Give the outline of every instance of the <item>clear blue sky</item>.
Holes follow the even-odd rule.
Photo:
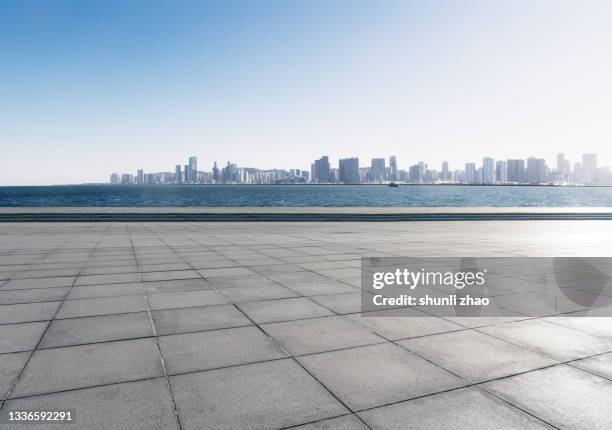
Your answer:
[[[574,162],[584,152],[598,152],[602,164],[612,164],[612,2],[519,0],[507,1],[391,1],[311,1],[106,1],[3,0],[0,5],[0,185],[72,183],[106,181],[111,172],[168,171],[191,155],[198,156],[200,169],[209,169],[214,160],[264,168],[308,168],[314,158],[326,153],[335,163],[338,157],[357,156],[367,165],[372,157],[396,155],[400,169],[422,160],[436,167],[445,159],[456,169],[468,161],[480,162],[483,156],[498,158],[541,156],[553,161],[556,151],[566,152]]]

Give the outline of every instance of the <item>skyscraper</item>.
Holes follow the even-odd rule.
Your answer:
[[[485,184],[495,184],[495,164],[494,159],[489,157],[483,158],[482,176],[482,182]]]
[[[504,160],[498,160],[496,163],[495,178],[497,183],[502,183],[500,184],[506,183],[508,182],[507,167],[507,162]]]
[[[515,183],[522,183],[526,182],[525,160],[521,159],[507,159],[507,181]]]
[[[386,175],[385,158],[373,158],[371,162],[371,166],[372,182],[382,182],[386,180]]]
[[[447,161],[443,161],[442,165],[441,174],[441,180],[444,181],[448,181],[452,178],[451,177],[449,170],[449,165]]]
[[[419,184],[423,183],[424,175],[423,166],[420,162],[419,164],[416,164],[409,167],[408,178],[409,182]]]
[[[197,182],[197,157],[193,156],[192,156],[190,157],[189,158],[189,167],[188,178],[188,182],[195,183]]]
[[[144,173],[143,169],[138,169],[137,172],[136,183],[139,184],[144,184]]]
[[[389,160],[390,172],[390,178],[388,178],[392,181],[398,181],[398,173],[396,157],[394,156],[390,156]]]
[[[182,181],[184,183],[188,183],[189,181],[189,166],[187,163],[184,167]]]
[[[582,171],[584,183],[593,183],[597,181],[597,153],[588,153],[583,155],[582,160]]]
[[[214,162],[212,170],[212,179],[214,183],[219,183],[220,178],[219,175],[219,171],[216,160]]]
[[[545,160],[541,158],[529,157],[527,161],[527,181],[531,184],[538,184],[543,183],[547,181],[547,170]]]
[[[112,173],[110,177],[110,183],[114,185],[115,185],[119,184],[120,180],[120,178],[118,174],[116,173]]]
[[[175,165],[175,178],[174,182],[177,183],[181,183],[181,165]]]
[[[346,159],[339,159],[339,167],[338,171],[339,175],[339,182],[346,184],[354,184],[359,183],[359,163],[358,158],[350,158]]]
[[[465,163],[465,182],[469,184],[474,184],[478,183],[477,180],[475,163]]]
[[[323,156],[314,162],[311,167],[312,171],[312,182],[319,183],[329,183],[331,179],[331,172],[330,167],[329,160],[328,156]]]

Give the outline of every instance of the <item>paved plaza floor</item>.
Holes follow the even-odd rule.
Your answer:
[[[77,423],[65,426],[72,429],[477,429],[612,429],[612,318],[551,317],[529,318],[510,312],[503,318],[435,318],[424,313],[419,317],[368,318],[360,315],[360,258],[382,256],[612,256],[612,221],[483,221],[471,222],[306,223],[0,223],[0,429],[64,428],[61,424],[42,426],[8,423],[10,411],[70,410]],[[538,283],[520,276],[508,276],[507,291],[538,291]]]

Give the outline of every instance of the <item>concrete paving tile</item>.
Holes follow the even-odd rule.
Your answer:
[[[36,346],[46,328],[47,328],[48,322],[38,322],[14,324],[0,325],[0,354],[7,353],[33,350]]]
[[[439,429],[470,430],[488,430],[541,429],[552,429],[550,426],[486,393],[474,388],[464,388],[382,407],[359,413],[362,418],[374,429],[421,430]]]
[[[301,295],[289,289],[279,285],[273,284],[272,285],[260,286],[256,288],[250,287],[242,287],[228,288],[221,290],[222,294],[226,296],[232,303],[244,303],[248,302],[297,297]]]
[[[158,335],[166,335],[234,327],[246,326],[252,324],[249,319],[232,305],[218,305],[216,306],[199,307],[152,311],[151,313]]]
[[[165,336],[159,337],[159,344],[168,374],[173,374],[213,369],[223,367],[282,358],[287,356],[271,339],[254,326],[250,326],[202,332]]]
[[[352,322],[344,316],[328,317],[268,324],[261,325],[263,329],[293,355],[301,355],[340,349],[386,342],[385,340],[363,327]]]
[[[609,412],[609,406],[612,402],[612,381],[607,380],[571,367],[566,365],[560,365],[554,367],[535,371],[483,384],[482,387],[509,402],[547,422],[559,428],[580,430],[603,429],[612,428],[612,416]]]
[[[177,421],[167,382],[162,378],[143,381],[129,382],[99,387],[81,389],[72,391],[37,396],[7,401],[5,407],[0,410],[0,422],[7,420],[8,410],[64,410],[68,408],[73,410],[75,418],[74,424],[68,424],[64,426],[60,424],[42,425],[28,424],[26,429],[52,429],[59,428],[93,430],[101,429],[116,430],[155,430],[178,429]]]
[[[595,374],[610,380],[612,380],[612,353],[609,353],[600,355],[575,361],[568,363],[572,366]]]
[[[66,295],[66,294],[70,289],[70,287],[59,287],[55,288],[51,288],[31,289],[0,291],[0,304],[32,303],[50,301],[61,301]]]
[[[144,337],[153,336],[153,331],[148,312],[133,313],[76,318],[72,319],[57,319],[52,321],[40,344],[39,348],[48,348],[62,346],[68,346],[99,342],[103,342]]]
[[[202,269],[197,271],[206,278],[211,278],[225,276],[246,276],[255,275],[255,273],[249,269],[242,267],[231,267],[227,268],[220,268]]]
[[[85,267],[80,271],[79,275],[83,276],[88,275],[95,275],[118,274],[124,274],[135,273],[139,272],[138,266],[134,265],[128,265],[130,266],[122,265],[118,265],[116,266],[107,267],[103,266],[97,266]]]
[[[206,290],[204,291],[193,291],[169,293],[161,293],[151,294],[148,296],[148,300],[151,310],[156,310],[177,308],[198,307],[225,304],[229,303],[229,300],[223,295],[217,291],[211,290]]]
[[[358,291],[355,287],[333,280],[326,280],[328,281],[310,282],[286,282],[282,284],[305,296],[309,296],[331,294],[350,293]]]
[[[70,277],[40,278],[34,279],[12,279],[2,285],[1,290],[12,290],[27,289],[42,288],[65,287],[70,287],[76,278],[72,276]]]
[[[170,263],[164,264],[165,263],[157,264],[142,264],[138,266],[140,272],[144,273],[149,272],[172,271],[181,271],[190,270],[191,268],[189,265],[183,262],[178,262],[174,263]]]
[[[118,284],[136,282],[142,281],[137,273],[128,273],[126,274],[113,274],[93,275],[79,276],[76,281],[75,285],[88,285],[111,284]]]
[[[39,350],[35,351],[23,372],[10,397],[19,397],[93,386],[109,384],[163,376],[163,371],[155,340],[149,338],[85,345]]]
[[[604,337],[612,340],[612,318],[606,317],[594,317],[582,316],[578,317],[564,316],[554,317],[544,318],[544,320],[548,322],[577,330],[597,336]]]
[[[149,282],[144,283],[143,286],[148,293],[164,293],[188,291],[210,290],[214,288],[212,283],[201,278],[196,279],[172,280]]]
[[[218,289],[241,288],[259,288],[269,286],[279,286],[279,284],[261,275],[255,275],[253,276],[223,276],[210,278],[210,282]]]
[[[141,274],[142,280],[146,282],[151,281],[173,280],[188,279],[196,279],[202,277],[194,270],[179,270],[176,271],[150,272]]]
[[[0,355],[0,400],[4,399],[14,382],[25,365],[30,353],[31,352],[19,352]],[[2,411],[0,408],[0,414]]]
[[[323,420],[308,424],[296,427],[292,427],[293,430],[368,430],[368,427],[358,418],[354,415],[350,414],[351,415],[345,415],[340,417]]]
[[[73,287],[70,292],[67,298],[69,300],[89,298],[96,298],[109,297],[133,295],[144,295],[145,290],[142,283],[128,283],[124,284],[112,284],[98,285]]]
[[[184,430],[216,429],[225,430],[252,428],[279,428],[297,425],[343,414],[349,412],[296,363],[290,359],[264,363],[260,363],[185,375],[175,376],[170,379],[179,416]]]
[[[393,344],[387,343],[380,345],[376,345],[299,357],[298,360],[320,381],[354,411],[370,408],[463,386],[467,383],[421,358]]]
[[[51,320],[62,302],[42,302],[40,303],[17,304],[7,305],[0,305],[0,324],[9,324],[27,322]]]
[[[482,332],[518,345],[560,361],[572,360],[606,352],[612,351],[612,340],[595,336],[539,320],[528,320],[476,329]]]
[[[369,313],[358,314],[354,314],[347,316],[353,321],[370,329],[374,332],[390,340],[396,340],[461,330],[463,327],[440,318],[428,316],[428,315],[415,309],[402,309],[402,316],[373,316]]]
[[[85,299],[73,300],[68,300],[63,303],[56,317],[58,319],[102,315],[115,314],[147,311],[144,295],[140,296],[129,296],[109,297]]]
[[[289,298],[284,299],[256,302],[238,304],[241,310],[257,323],[266,323],[318,317],[333,315],[333,313],[310,300],[306,298]]]
[[[397,342],[411,351],[472,382],[480,382],[507,376],[556,364],[558,362],[522,348],[475,331],[468,330],[429,336]]]
[[[11,278],[13,280],[38,279],[46,278],[45,279],[64,277],[74,277],[79,274],[80,270],[80,266],[79,268],[66,268],[56,269],[34,270],[27,270],[15,273]]]
[[[361,294],[358,290],[354,292],[337,294],[332,294],[317,296],[311,296],[310,298],[314,301],[331,310],[339,314],[345,314],[361,312]]]

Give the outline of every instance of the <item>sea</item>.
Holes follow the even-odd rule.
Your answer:
[[[0,207],[612,207],[612,187],[512,186],[409,185],[394,188],[383,185],[66,185],[62,186],[42,186],[0,187]]]

